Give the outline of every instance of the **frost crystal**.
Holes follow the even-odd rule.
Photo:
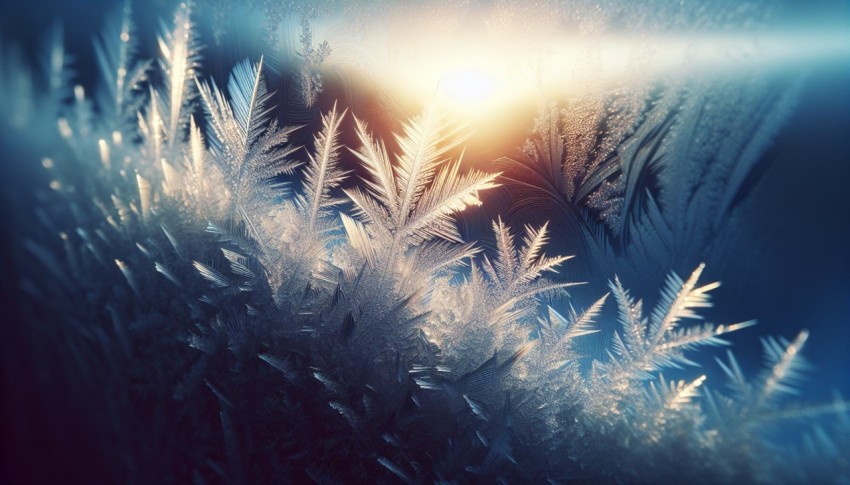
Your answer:
[[[391,151],[352,106],[333,104],[303,152],[290,141],[295,128],[280,128],[262,64],[244,60],[233,67],[225,91],[201,76],[199,36],[188,3],[178,6],[173,23],[158,39],[160,63],[139,58],[128,4],[94,43],[101,78],[94,101],[76,85],[57,29],[39,79],[11,49],[0,49],[0,90],[18,95],[0,98],[4,158],[9,153],[4,189],[20,210],[9,211],[9,257],[23,318],[9,324],[10,380],[33,380],[25,417],[43,416],[42,430],[87,429],[80,451],[50,434],[50,445],[72,456],[94,457],[100,467],[69,468],[80,481],[236,483],[273,482],[552,482],[578,478],[591,481],[660,482],[688,479],[710,482],[846,482],[850,476],[845,450],[850,446],[850,405],[840,397],[821,405],[793,404],[811,367],[800,356],[809,335],[805,330],[792,339],[763,338],[765,369],[749,378],[732,353],[701,369],[697,351],[729,344],[725,335],[753,324],[697,324],[717,283],[701,284],[702,263],[684,280],[666,266],[691,264],[738,205],[745,181],[795,99],[795,88],[764,89],[762,80],[728,85],[692,82],[587,99],[564,108],[546,106],[528,143],[516,159],[503,161],[505,186],[526,210],[551,202],[539,222],[512,226],[494,214],[492,248],[465,241],[456,219],[499,185],[501,173],[488,173],[462,164],[462,130],[434,103],[403,124]],[[583,307],[566,293],[574,273],[558,274],[570,256],[547,256],[556,223],[577,230],[581,258],[634,273],[670,274],[650,312],[616,277]],[[327,54],[305,26],[302,79],[308,106],[323,96],[317,69]],[[599,8],[582,21],[580,29],[601,29],[610,11]],[[801,438],[789,447],[779,434],[802,422]],[[729,381],[723,390],[712,381],[715,369]],[[494,21],[519,10],[498,8]],[[589,343],[605,351],[586,356]]]

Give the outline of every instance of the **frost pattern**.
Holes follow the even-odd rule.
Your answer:
[[[507,182],[516,188],[514,210],[518,216],[538,220],[541,214],[559,222],[556,232],[577,242],[572,244],[579,256],[593,262],[597,273],[621,272],[631,281],[655,281],[669,272],[691,268],[702,260],[722,260],[722,253],[731,246],[757,162],[793,108],[801,86],[801,79],[772,83],[754,74],[740,73],[740,79],[726,81],[686,80],[660,88],[660,93],[641,86],[613,94],[596,93],[562,108],[553,105],[541,108],[533,133],[517,156],[499,160]]]
[[[300,38],[301,48],[297,54],[299,58],[299,65],[296,83],[299,87],[304,105],[309,108],[314,106],[323,90],[323,83],[321,69],[325,60],[331,53],[331,45],[326,41],[321,42],[318,46],[314,46],[312,30],[308,20],[304,17],[301,22],[302,30]]]
[[[256,66],[247,61],[237,64],[230,77],[228,85],[230,102],[211,80],[209,85],[198,84],[198,88],[209,116],[209,122],[213,136],[209,141],[218,161],[231,197],[231,217],[239,215],[244,217],[250,225],[250,215],[270,203],[273,198],[271,179],[281,174],[291,174],[297,164],[286,159],[294,149],[285,147],[293,128],[277,129],[277,123],[270,120],[273,107],[268,104],[271,94],[266,88],[261,59]]]
[[[467,170],[452,156],[464,138],[432,105],[403,125],[394,154],[361,120],[336,107],[325,113],[305,160],[297,160],[289,128],[277,128],[264,79],[263,60],[236,64],[225,91],[199,79],[199,50],[187,5],[178,8],[174,27],[160,39],[162,84],[126,44],[132,30],[125,14],[117,31],[97,42],[104,90],[93,105],[82,87],[70,87],[61,46],[53,46],[50,91],[69,93],[67,102],[2,100],[3,106],[49,104],[53,110],[4,111],[2,128],[16,134],[37,131],[44,144],[21,143],[41,164],[19,164],[39,182],[31,202],[11,218],[21,232],[12,249],[20,279],[18,291],[37,311],[27,317],[49,384],[37,395],[56,406],[72,397],[72,414],[50,413],[48,429],[62,429],[63,421],[78,416],[99,424],[90,430],[94,452],[112,465],[97,479],[212,482],[401,480],[407,482],[495,481],[556,482],[568,477],[616,481],[667,481],[684,475],[710,481],[847,481],[848,403],[839,397],[823,405],[788,404],[809,367],[800,355],[809,333],[804,331],[791,341],[765,337],[765,370],[748,379],[731,353],[717,364],[729,382],[728,390],[716,389],[692,356],[702,347],[727,345],[722,336],[752,324],[694,325],[716,284],[699,284],[702,264],[685,280],[671,273],[655,308],[648,314],[615,277],[608,293],[582,311],[564,301],[570,282],[550,278],[570,258],[545,255],[550,225],[527,225],[517,234],[499,217],[493,223],[494,253],[462,240],[456,214],[482,204],[480,193],[496,187],[498,174]],[[661,172],[724,206],[772,130],[750,127],[743,110],[733,127],[748,134],[730,138],[714,131],[711,117],[670,118],[674,111],[661,101],[650,106],[647,120],[612,131],[570,156],[561,151],[565,137],[584,140],[562,126],[568,120],[550,111],[549,131],[525,154],[563,179],[571,198],[594,197],[623,207],[635,200],[630,170],[613,171],[612,153],[631,164],[657,164],[647,148],[692,154],[698,166],[717,152],[740,162],[727,166],[728,189],[714,193],[713,174]],[[606,356],[589,362],[581,353],[580,339],[598,336],[614,300],[618,314]],[[780,450],[773,430],[790,420],[803,421],[807,427],[798,449]],[[2,57],[1,87],[15,90],[29,78],[16,57]],[[344,151],[340,134],[347,124],[356,132],[358,147]],[[199,95],[207,115],[204,134],[190,108]],[[299,176],[300,182],[284,191],[273,181],[280,172]],[[342,160],[358,163],[365,178],[353,184]],[[758,103],[765,117],[786,104]],[[679,109],[707,109],[686,96]],[[660,192],[663,206],[675,205],[676,193]],[[631,223],[624,218],[607,226],[623,230]],[[706,213],[687,204],[680,214]],[[818,416],[838,417],[834,427]],[[126,123],[134,109],[138,126]]]

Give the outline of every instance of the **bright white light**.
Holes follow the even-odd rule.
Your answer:
[[[485,72],[474,70],[459,70],[447,73],[440,81],[439,86],[442,91],[455,101],[464,104],[478,104],[491,98],[496,91],[497,83],[496,77]]]

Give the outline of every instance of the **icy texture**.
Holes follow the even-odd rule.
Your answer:
[[[17,168],[38,181],[34,196],[12,217],[14,265],[27,306],[26,334],[41,367],[40,401],[61,410],[48,415],[47,429],[60,430],[77,418],[89,424],[87,444],[104,468],[79,472],[88,481],[305,482],[379,481],[430,482],[556,482],[570,478],[609,481],[846,481],[850,476],[845,452],[850,434],[847,401],[811,406],[788,403],[808,368],[801,356],[808,332],[791,339],[765,338],[765,370],[754,378],[746,377],[731,353],[717,363],[731,385],[720,391],[694,363],[693,355],[702,347],[726,345],[723,335],[750,325],[693,325],[717,284],[699,284],[702,264],[685,280],[671,273],[655,308],[647,314],[616,278],[593,305],[578,311],[563,300],[569,283],[553,275],[569,257],[545,255],[549,225],[528,225],[516,233],[498,217],[494,223],[495,253],[485,254],[461,237],[455,216],[483,203],[479,194],[495,187],[498,174],[467,170],[450,156],[464,138],[432,105],[404,124],[392,155],[362,121],[335,107],[326,114],[302,165],[288,139],[292,129],[276,127],[261,61],[236,64],[225,92],[199,77],[199,53],[189,8],[183,5],[161,41],[160,83],[139,74],[152,64],[135,59],[122,34],[132,35],[125,16],[118,33],[99,41],[105,89],[95,111],[83,88],[68,86],[62,49],[54,44],[50,91],[31,100],[3,100],[2,126],[10,134],[38,132],[39,144],[24,135]],[[529,156],[570,179],[567,194],[599,194],[597,210],[629,204],[633,183],[606,176],[610,152],[637,163],[629,151],[650,145],[695,156],[721,152],[745,165],[730,164],[722,180],[738,180],[772,130],[750,126],[742,110],[734,126],[749,135],[727,136],[701,115],[701,101],[685,96],[669,138],[655,135],[672,113],[659,101],[632,132],[627,123],[565,159],[561,135],[546,131]],[[606,356],[583,366],[580,340],[595,335],[614,306],[619,314]],[[723,205],[731,196],[705,177],[676,174],[671,168],[660,175],[690,182],[686,189]],[[0,89],[14,93],[30,76],[15,56],[1,58]],[[799,449],[782,449],[774,431],[794,419],[809,426]],[[346,124],[357,133],[358,146],[343,151],[340,135]],[[190,106],[199,96],[208,117],[203,134]],[[269,182],[282,171],[300,179],[285,191]],[[361,164],[363,181],[347,178],[342,159]],[[705,207],[686,204],[683,214],[705,214]],[[138,126],[127,123],[128,110],[137,109]],[[684,200],[668,188],[663,201]],[[815,417],[837,414],[838,425]],[[682,374],[671,381],[661,371]],[[558,112],[549,123],[565,123]],[[625,218],[608,228],[626,227]]]
[[[300,39],[301,47],[297,54],[299,58],[299,72],[296,78],[296,82],[300,89],[302,101],[308,109],[316,104],[319,96],[323,90],[323,83],[321,73],[322,64],[331,52],[331,48],[327,41],[321,42],[318,46],[314,46],[312,31],[309,22],[303,18],[302,23],[302,31]]]
[[[557,222],[556,233],[575,242],[570,245],[601,274],[620,273],[630,281],[656,281],[669,272],[691,268],[702,260],[720,261],[735,243],[757,162],[793,108],[801,85],[800,79],[768,82],[756,73],[739,73],[733,81],[686,80],[653,90],[639,87],[617,94],[596,94],[562,108],[548,106],[541,109],[532,136],[517,156],[500,160],[507,184],[515,186],[514,212],[530,220],[540,219],[541,214]]]
[[[291,174],[297,164],[286,159],[294,149],[285,147],[293,128],[278,129],[276,123],[269,120],[273,107],[269,105],[270,95],[265,85],[261,60],[256,66],[245,60],[234,68],[228,83],[229,102],[213,82],[206,86],[200,83],[198,87],[207,110],[212,134],[210,144],[222,171],[231,199],[231,216],[241,215],[252,225],[251,218],[275,198],[270,181],[279,174]]]
[[[354,204],[355,214],[363,223],[348,222],[345,227],[353,247],[366,264],[366,271],[376,274],[379,287],[407,292],[410,296],[424,290],[423,278],[445,268],[453,266],[472,254],[472,246],[463,244],[452,216],[472,205],[480,205],[479,192],[495,187],[494,180],[499,174],[488,174],[473,170],[460,175],[460,161],[446,161],[445,154],[461,141],[456,132],[444,130],[441,116],[433,105],[421,115],[405,124],[403,134],[395,136],[400,149],[396,164],[392,164],[383,143],[374,139],[363,122],[356,119],[357,133],[362,146],[352,153],[363,163],[370,177],[365,182],[365,190],[355,187],[345,191]]]

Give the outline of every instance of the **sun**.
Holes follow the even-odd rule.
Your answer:
[[[492,99],[496,91],[498,84],[498,78],[490,73],[485,72],[481,70],[469,69],[462,69],[449,72],[443,76],[439,83],[439,89],[455,102],[465,105],[472,105],[479,104]]]

